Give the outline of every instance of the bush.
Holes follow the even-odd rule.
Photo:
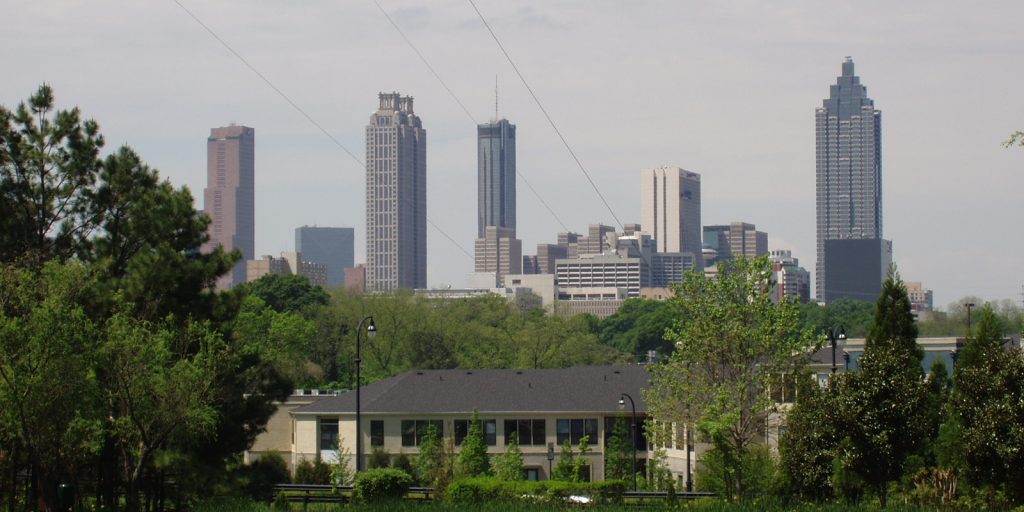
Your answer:
[[[571,495],[587,495],[597,503],[621,503],[626,486],[625,481],[617,480],[589,483],[566,482],[550,480],[537,482],[523,481],[506,481],[491,477],[475,477],[456,480],[448,487],[444,498],[451,504],[468,504],[514,502],[532,497],[551,503],[563,504]]]
[[[382,468],[386,468],[390,466],[390,455],[388,451],[381,447],[373,447],[367,461],[367,465],[368,469]]]
[[[290,504],[289,504],[287,496],[284,492],[279,492],[276,496],[273,502],[272,507],[273,510],[282,511],[287,511],[291,510]]]
[[[278,452],[267,452],[252,463],[239,469],[236,479],[240,484],[244,494],[260,500],[269,500],[273,495],[273,488],[275,484],[290,483],[290,474],[287,464]]]
[[[364,471],[358,474],[355,480],[353,496],[358,500],[364,502],[374,502],[390,500],[397,500],[403,498],[412,484],[412,477],[403,471],[392,468],[377,468]]]
[[[296,468],[295,473],[294,482],[298,484],[327,485],[331,484],[332,477],[330,464],[325,463],[318,455],[313,463],[306,459],[300,462]]]

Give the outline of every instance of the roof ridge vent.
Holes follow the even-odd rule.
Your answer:
[[[466,375],[473,375],[473,372],[472,371],[468,371],[467,370]]]
[[[420,371],[416,371],[416,375],[424,375],[424,372]]]

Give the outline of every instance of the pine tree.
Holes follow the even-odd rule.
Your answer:
[[[633,476],[634,470],[633,466],[632,449],[629,426],[626,418],[621,413],[616,416],[612,430],[605,452],[605,479],[630,480]]]
[[[508,481],[519,481],[524,479],[524,465],[522,453],[518,443],[518,435],[513,434],[506,448],[505,453],[499,455],[495,458],[494,465],[495,476],[501,480]]]
[[[562,445],[558,460],[553,469],[551,479],[562,481],[573,481],[574,477],[574,469],[575,455],[571,441],[567,438]]]
[[[490,474],[490,462],[480,420],[476,411],[474,411],[469,426],[467,434],[461,445],[457,461],[456,474],[460,477],[470,477]]]

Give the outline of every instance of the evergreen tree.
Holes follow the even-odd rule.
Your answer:
[[[612,431],[608,439],[605,454],[605,479],[632,480],[634,472],[630,431],[628,421],[620,411],[614,420]]]
[[[495,456],[494,467],[495,476],[501,480],[508,481],[519,481],[524,479],[524,465],[522,452],[519,446],[518,439],[518,435],[513,435],[507,445],[505,453]]]
[[[574,463],[576,458],[571,441],[567,438],[562,445],[558,459],[552,471],[551,479],[561,481],[574,481]]]
[[[787,412],[785,419],[786,432],[779,440],[780,463],[783,476],[790,490],[798,496],[819,501],[830,498],[833,493],[831,481],[836,451],[842,436],[838,404],[838,378],[831,379],[827,387],[823,388],[809,375],[797,380],[798,386],[795,405]]]
[[[468,477],[486,475],[490,474],[490,462],[482,429],[482,423],[479,419],[478,413],[474,410],[469,426],[467,434],[461,445],[457,461],[456,475],[460,477]]]
[[[860,370],[849,375],[842,382],[839,405],[842,416],[841,431],[847,433],[849,451],[842,458],[847,468],[877,494],[882,504],[886,504],[888,484],[901,476],[908,456],[917,453],[933,430],[929,415],[929,398],[921,366],[922,350],[916,344],[917,332],[905,286],[895,268],[891,268],[876,307],[875,323],[870,330],[864,354],[858,360]]]

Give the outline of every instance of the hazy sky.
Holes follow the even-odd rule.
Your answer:
[[[941,306],[966,294],[1020,300],[1022,288],[1024,148],[1009,150],[999,146],[1013,130],[1024,129],[1022,2],[762,1],[716,2],[541,1],[529,3],[476,0],[479,6],[623,222],[639,222],[639,170],[653,165],[679,166],[702,174],[703,224],[749,221],[769,234],[769,247],[790,249],[812,271],[815,257],[814,114],[849,54],[882,116],[884,235],[894,243],[894,257],[906,281],[923,281]],[[206,178],[206,139],[210,128],[236,122],[256,129],[256,253],[276,255],[293,247],[295,226],[310,225],[356,227],[356,261],[365,255],[364,170],[200,27],[173,1],[0,0],[0,104],[12,107],[46,81],[54,86],[60,106],[78,105],[101,125],[109,151],[128,143],[173,183],[190,187],[200,209]],[[179,0],[355,154],[364,157],[364,128],[382,90],[412,95],[428,135],[428,217],[471,253],[476,230],[476,127],[408,47],[371,0]],[[495,76],[499,79],[499,112],[518,126],[518,167],[571,230],[585,232],[588,223],[614,223],[465,0],[380,1],[479,122],[493,117]],[[434,228],[428,228],[428,285],[462,285],[473,261]],[[527,254],[563,229],[521,182],[518,188],[518,230]]]

